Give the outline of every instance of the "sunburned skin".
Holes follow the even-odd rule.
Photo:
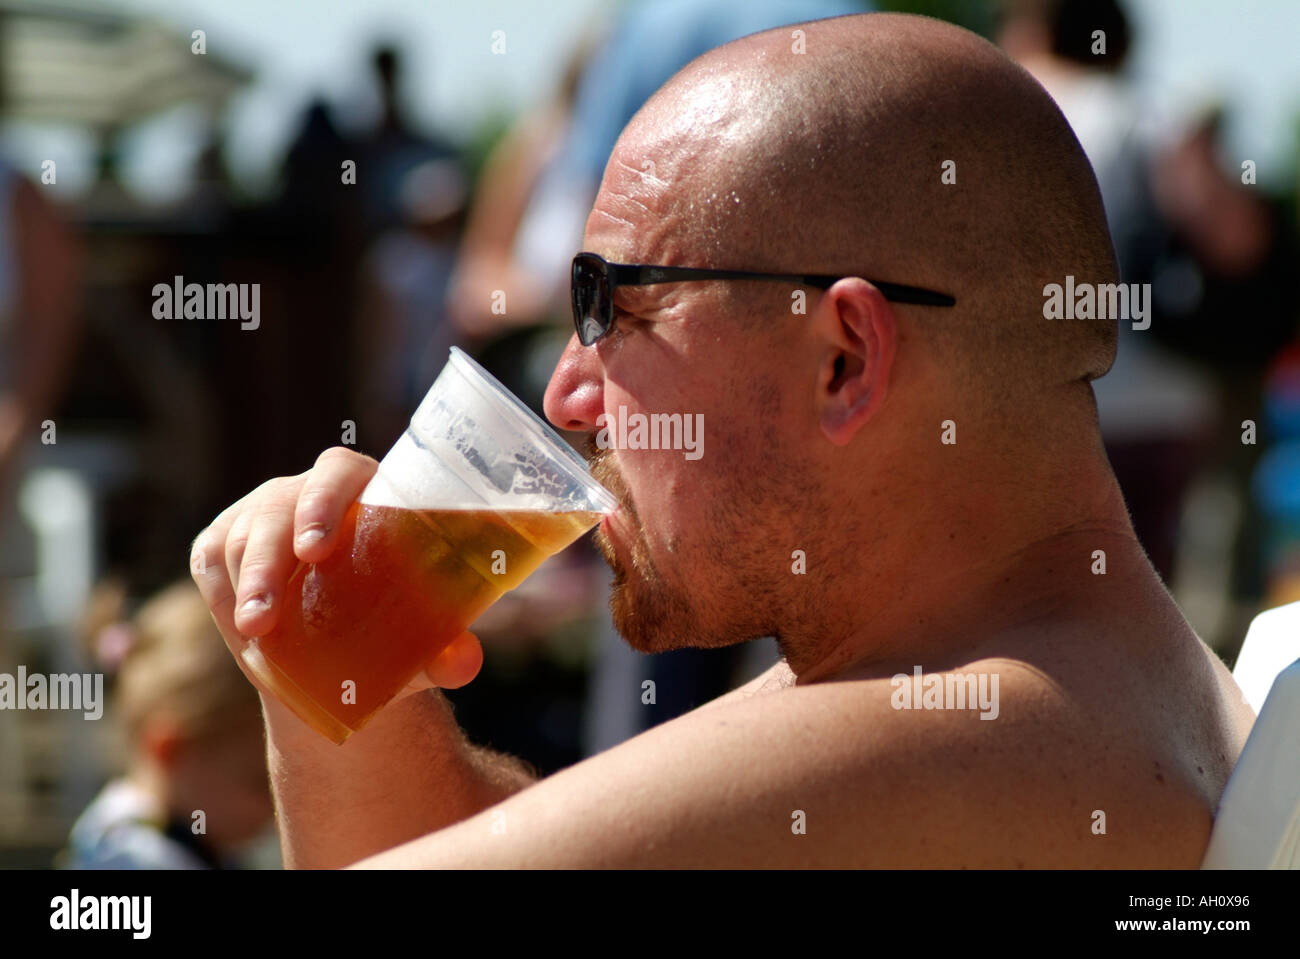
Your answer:
[[[1207,845],[1216,804],[1255,718],[1225,668],[1189,628],[1138,544],[1100,439],[1091,382],[1112,364],[1116,323],[1044,318],[1042,288],[1069,275],[1098,286],[1119,279],[1101,202],[1088,161],[1050,97],[1023,70],[974,34],[925,18],[875,14],[805,24],[806,54],[792,55],[788,28],[753,35],[705,54],[661,89],[622,132],[587,224],[583,248],[614,262],[846,276],[795,311],[789,285],[735,281],[675,282],[628,289],[612,331],[588,348],[572,337],[546,391],[545,412],[555,426],[595,437],[602,416],[699,414],[707,440],[699,460],[663,448],[597,450],[592,472],[623,504],[594,537],[616,573],[610,608],[623,639],[642,652],[729,645],[774,635],[784,660],[743,687],[542,781],[467,747],[437,694],[407,696],[332,754],[268,703],[268,733],[287,864],[448,867],[1198,867]],[[372,461],[334,450],[311,473],[268,489],[217,522],[197,545],[233,556],[203,588],[234,650],[239,642],[232,609],[275,582],[263,570],[291,566],[292,525],[328,522],[372,475]],[[966,676],[997,701],[976,709],[945,698],[904,709],[895,678],[919,675],[949,688]],[[471,637],[428,671],[434,684],[471,680],[482,657]],[[951,310],[889,302],[865,277],[951,293]],[[239,624],[252,632],[274,617],[274,603]],[[959,170],[955,185],[941,180],[946,159]]]

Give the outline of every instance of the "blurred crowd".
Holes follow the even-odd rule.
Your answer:
[[[200,154],[189,197],[159,209],[135,199],[117,179],[114,142],[100,143],[99,181],[71,207],[57,207],[35,172],[0,167],[0,670],[103,671],[113,696],[105,725],[26,713],[0,713],[0,863],[78,867],[224,867],[275,864],[255,695],[234,666],[186,575],[190,541],[219,511],[270,477],[305,471],[322,449],[342,443],[379,457],[396,438],[455,343],[468,350],[539,413],[547,379],[571,332],[567,272],[614,140],[643,101],[681,66],[713,46],[773,26],[869,9],[854,0],[635,0],[582,33],[550,98],[519,115],[479,154],[403,114],[404,52],[381,45],[368,61],[381,110],[367,129],[342,124],[323,98],[306,106],[282,162],[276,195],[250,201],[230,178],[218,134]],[[998,4],[991,37],[1045,85],[1070,120],[1097,172],[1125,282],[1152,285],[1150,329],[1122,330],[1115,368],[1096,385],[1103,435],[1141,541],[1199,633],[1230,660],[1252,614],[1300,597],[1300,310],[1290,275],[1297,261],[1296,194],[1267,194],[1225,149],[1223,103],[1177,119],[1152,114],[1129,78],[1128,52],[1140,38],[1117,0],[1015,0]],[[710,699],[775,661],[774,643],[644,657],[619,642],[605,609],[607,573],[592,547],[580,544],[545,566],[475,626],[488,655],[481,679],[449,695],[470,737],[552,772]],[[261,325],[155,319],[153,288],[174,280],[260,283]],[[656,702],[642,700],[643,680],[656,681]]]

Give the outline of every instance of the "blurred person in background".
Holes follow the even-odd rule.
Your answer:
[[[343,419],[357,419],[354,344],[359,334],[355,309],[359,286],[359,264],[365,249],[368,214],[362,185],[364,179],[359,142],[341,130],[328,103],[317,97],[305,109],[280,170],[281,193],[266,211],[268,222],[247,224],[247,245],[262,255],[245,261],[244,270],[267,278],[261,309],[280,322],[264,322],[256,332],[256,349],[239,337],[224,337],[224,367],[214,378],[217,390],[232,379],[229,371],[238,370],[239,388],[225,389],[221,408],[227,424],[223,441],[254,445],[259,453],[250,469],[262,471],[306,449],[320,435],[312,435],[302,415],[307,403],[336,442]],[[344,162],[357,164],[356,184],[342,183]],[[249,430],[248,423],[257,421],[259,430]],[[258,389],[248,389],[244,382],[257,383]],[[238,252],[241,237],[230,244]]]
[[[1248,620],[1261,608],[1295,598],[1294,563],[1296,519],[1294,484],[1300,476],[1293,466],[1279,474],[1279,465],[1294,457],[1295,414],[1286,383],[1294,377],[1294,349],[1300,324],[1300,303],[1292,277],[1300,255],[1294,223],[1259,185],[1242,183],[1242,157],[1229,155],[1223,137],[1226,116],[1223,106],[1213,104],[1194,117],[1158,156],[1154,192],[1171,229],[1152,278],[1155,303],[1168,320],[1151,331],[1169,350],[1210,370],[1218,386],[1221,426],[1206,459],[1232,489],[1233,538],[1222,550],[1232,565],[1222,578],[1236,605],[1224,639],[1243,637]],[[1211,529],[1223,522],[1218,517],[1204,516],[1200,524]]]
[[[1262,526],[1258,551],[1264,588],[1262,607],[1269,608],[1300,601],[1300,341],[1283,351],[1270,368],[1265,384],[1264,408],[1260,426],[1269,439],[1262,452],[1251,479],[1252,504],[1259,510]]]
[[[1243,450],[1238,425],[1243,418],[1258,418],[1260,375],[1269,358],[1295,334],[1295,307],[1283,284],[1292,245],[1258,194],[1226,174],[1220,164],[1217,113],[1170,135],[1138,98],[1124,71],[1133,41],[1129,21],[1117,0],[1012,0],[1005,4],[997,42],[1043,84],[1064,112],[1095,169],[1124,283],[1151,284],[1150,329],[1135,330],[1123,321],[1115,365],[1095,386],[1103,438],[1137,533],[1155,568],[1167,583],[1173,580],[1180,524],[1187,493],[1197,475],[1218,460],[1251,456],[1254,446]],[[1241,485],[1248,470],[1233,465]]]
[[[408,417],[440,370],[455,339],[447,314],[447,294],[465,223],[468,187],[460,149],[437,132],[419,131],[402,108],[403,61],[396,47],[384,44],[373,49],[371,63],[382,109],[374,129],[355,143],[356,185],[344,188],[360,191],[364,234],[358,269],[358,295],[353,299],[349,356],[354,365],[355,416],[366,448],[384,449],[405,427]]]
[[[78,819],[56,864],[73,869],[190,869],[227,868],[242,864],[241,855],[272,821],[258,698],[230,657],[198,591],[187,580],[171,586],[148,601],[130,623],[115,620],[112,600],[100,607],[99,620],[113,619],[94,631],[94,654],[106,671],[116,671],[114,702],[129,743],[126,774],[109,782]]]
[[[402,222],[384,231],[374,240],[361,263],[359,312],[353,326],[357,338],[353,353],[358,370],[358,423],[364,424],[369,445],[381,446],[402,434],[411,413],[435,379],[458,336],[443,309],[457,253],[457,244],[465,215],[466,183],[458,164],[452,160],[428,161],[410,170],[402,179],[401,200]]]
[[[459,150],[440,134],[418,130],[415,123],[408,119],[402,105],[403,64],[401,55],[395,46],[385,44],[375,47],[371,57],[372,69],[380,100],[380,116],[374,128],[358,142],[357,183],[365,203],[367,234],[372,236],[404,222],[406,215],[403,193],[406,175],[417,166],[433,161],[459,161]]]
[[[524,112],[497,142],[486,159],[479,177],[445,308],[463,344],[535,411],[540,411],[546,376],[528,370],[540,340],[563,343],[562,322],[568,307],[557,295],[552,263],[541,270],[519,246],[526,212],[543,184],[545,170],[561,160],[563,147],[577,133],[572,129],[574,105],[581,78],[604,33],[590,28],[570,54],[555,94],[538,108]]]

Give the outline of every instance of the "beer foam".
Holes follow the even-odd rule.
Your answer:
[[[483,503],[434,457],[422,450],[408,429],[381,461],[376,475],[367,486],[360,499],[361,504],[412,509],[465,509],[482,508]]]
[[[361,496],[361,504],[411,509],[567,511],[577,509],[600,509],[563,477],[556,476],[540,453],[529,456],[526,451],[486,451],[463,435],[459,441],[419,436],[408,429],[379,464],[379,470]]]
[[[615,497],[593,480],[583,459],[529,409],[466,355],[453,347],[450,360],[417,409],[405,433],[382,460],[378,472],[361,496],[362,504],[413,509],[565,511],[610,511],[618,505]]]

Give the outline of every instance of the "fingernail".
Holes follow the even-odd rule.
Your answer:
[[[318,526],[313,526],[305,529],[299,533],[296,539],[296,545],[300,548],[305,548],[313,546],[322,540],[325,535],[325,530]]]
[[[270,597],[265,592],[254,596],[244,602],[240,609],[240,615],[246,617],[259,614],[269,609],[271,605]]]

